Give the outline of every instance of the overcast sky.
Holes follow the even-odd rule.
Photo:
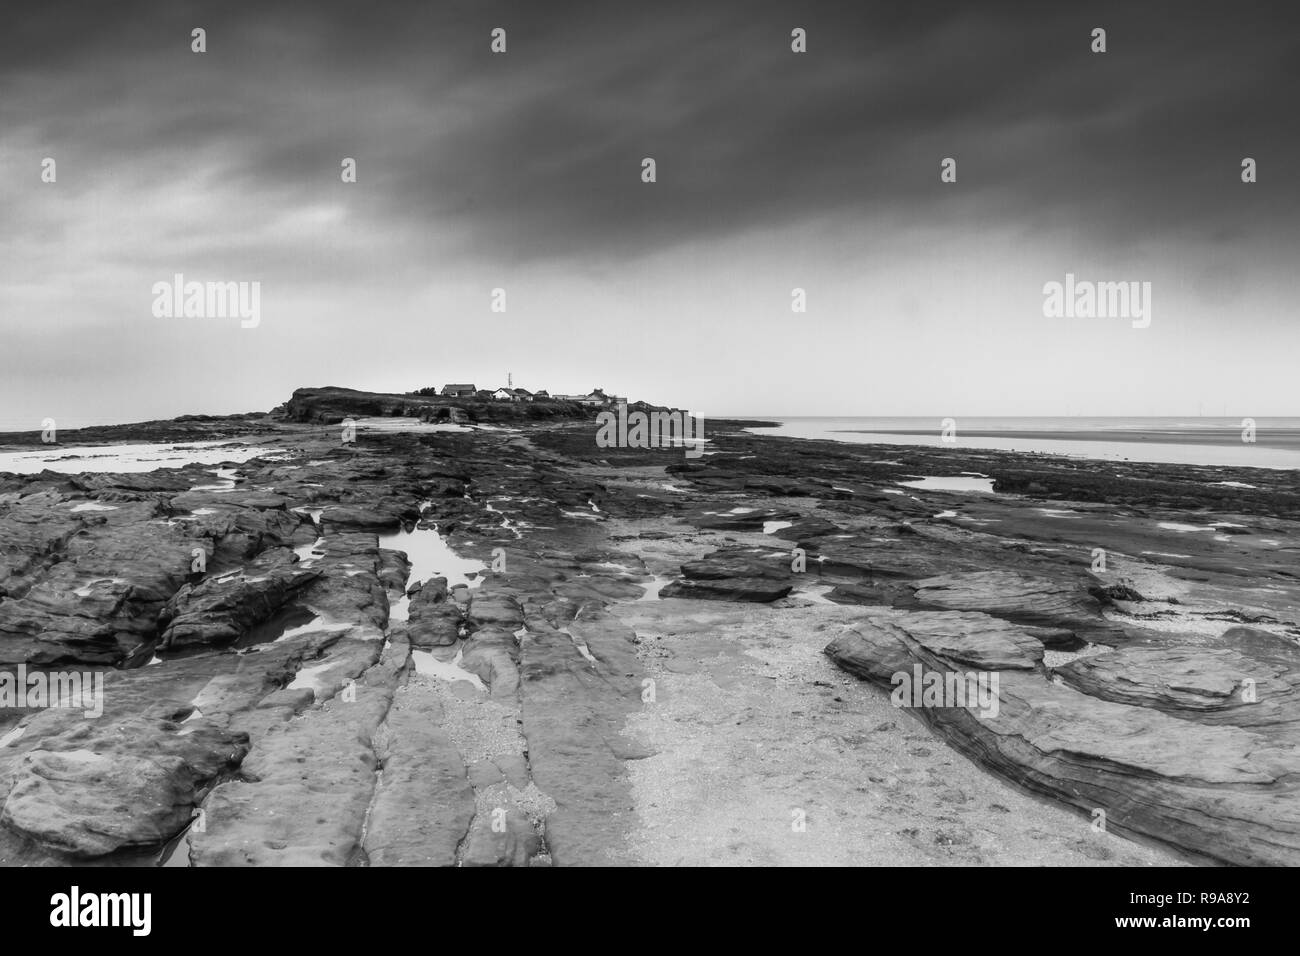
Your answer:
[[[1292,3],[1090,3],[1068,13],[1041,3],[486,2],[241,4],[180,2],[89,4],[44,1],[7,12],[0,47],[0,418],[7,427],[270,409],[303,384],[403,391],[452,381],[582,392],[593,387],[712,414],[1300,415],[1300,188],[1300,18]],[[1044,318],[1043,285],[1066,277],[1152,283],[1151,326],[1138,330],[1126,319]],[[245,329],[236,318],[155,318],[152,285],[178,273],[193,281],[260,281],[261,325]],[[1258,160],[1258,183],[1241,183],[1241,158]],[[1090,52],[1092,28],[1107,29],[1107,53]],[[791,313],[792,288],[807,290],[807,314]],[[507,53],[490,52],[492,28],[507,30]],[[957,183],[939,181],[944,157],[957,159]],[[358,182],[341,182],[342,158],[357,159]],[[207,30],[207,53],[191,53],[192,28]],[[657,183],[641,182],[642,158],[656,159]],[[793,28],[807,30],[807,53],[790,51]],[[491,290],[505,288],[507,312],[490,312]],[[44,158],[57,161],[57,182],[40,181]]]

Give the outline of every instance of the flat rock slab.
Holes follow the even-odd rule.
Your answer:
[[[700,559],[686,562],[681,565],[683,579],[666,585],[660,592],[662,599],[675,597],[771,603],[786,596],[793,590],[796,575],[791,571],[789,558],[780,552],[751,548],[733,548],[710,553]]]
[[[969,758],[1014,782],[1090,813],[1102,809],[1111,828],[1161,840],[1185,851],[1238,865],[1295,865],[1300,862],[1300,800],[1297,793],[1300,748],[1253,729],[1190,722],[1153,708],[1099,699],[1050,680],[1041,668],[996,670],[997,713],[980,715],[973,707],[929,706],[913,710]],[[841,668],[885,687],[892,687],[896,673],[910,673],[915,666],[945,674],[962,670],[974,655],[960,646],[970,624],[954,620],[951,634],[940,643],[926,637],[936,623],[933,615],[890,611],[867,616],[831,642],[825,651]]]
[[[174,649],[198,645],[218,645],[232,643],[269,619],[294,598],[298,591],[321,576],[321,571],[286,563],[256,562],[245,571],[231,575],[210,577],[196,584],[185,584],[171,600],[160,615],[162,627],[161,646]]]
[[[529,866],[532,859],[542,850],[540,837],[525,813],[516,807],[497,808],[490,814],[480,814],[475,820],[467,840],[461,862],[462,866],[485,867],[518,867]]]
[[[765,578],[736,577],[712,580],[689,580],[672,582],[661,589],[660,598],[678,598],[769,603],[788,596],[793,589],[792,585],[784,584]]]
[[[1050,628],[1043,634],[1073,632],[1078,639],[1072,646],[1079,647],[1084,639],[1101,642],[1112,642],[1123,637],[1122,632],[1101,617],[1102,606],[1082,584],[1073,585],[1012,571],[977,571],[937,576],[915,581],[915,599],[920,605],[983,612],[1019,623]]]
[[[1,823],[46,847],[78,857],[98,857],[125,847],[158,844],[180,832],[190,821],[195,800],[192,778],[180,757],[146,759],[142,757],[98,754],[85,750],[51,752],[41,750],[27,754],[19,768],[17,780],[0,815]],[[113,793],[112,802],[105,803],[104,794]],[[133,807],[133,812],[122,812],[125,807]]]
[[[15,770],[13,783],[0,814],[0,823],[52,850],[83,858],[102,856],[124,848],[155,845],[172,838],[189,824],[201,788],[223,771],[236,767],[247,751],[247,737],[228,734],[203,719],[188,725],[185,733],[172,721],[135,718],[102,726],[77,726],[41,742],[41,748],[24,754]]]
[[[714,530],[748,531],[761,532],[768,521],[792,521],[800,516],[797,513],[783,509],[761,508],[752,508],[736,512],[707,511],[683,516],[683,520],[699,528]]]
[[[407,684],[398,690],[377,741],[383,774],[371,808],[363,847],[371,866],[456,866],[458,846],[465,840],[475,813],[475,799],[460,754],[442,727],[443,709],[436,696],[419,684]]]
[[[214,789],[203,804],[205,827],[188,835],[191,864],[212,866],[347,865],[360,856],[363,825],[376,785],[377,758],[373,739],[391,705],[397,679],[406,662],[407,646],[394,645],[355,688],[355,700],[336,698],[290,722],[277,725],[256,742],[240,770],[244,780],[225,782]]]
[[[642,688],[636,676],[640,669],[630,628],[601,611],[581,611],[576,618],[595,663],[582,656],[569,635],[556,630],[544,617],[528,618],[528,638],[522,643],[521,662],[523,731],[527,739],[531,772],[535,784],[555,801],[556,808],[545,820],[545,841],[555,865],[624,866],[632,861],[624,848],[625,835],[631,823],[632,805],[625,760],[633,756],[631,742],[621,733],[628,713],[641,706]]]
[[[1148,707],[1188,719],[1250,727],[1271,728],[1293,742],[1300,742],[1300,675],[1285,665],[1258,659],[1233,649],[1193,646],[1176,647],[1137,646],[1073,660],[1054,671],[1067,685],[1099,699]]]

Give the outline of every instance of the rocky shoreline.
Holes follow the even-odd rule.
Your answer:
[[[60,434],[61,445],[158,441],[248,441],[267,451],[252,459],[136,473],[0,474],[0,668],[103,673],[103,717],[67,708],[0,708],[0,862],[9,865],[583,865],[663,863],[1294,864],[1300,861],[1297,783],[1300,495],[1292,472],[1074,460],[940,447],[854,445],[750,435],[740,422],[708,422],[709,453],[596,448],[591,410],[302,389],[270,415],[203,417]],[[955,707],[892,708],[891,675],[996,672],[1000,710],[992,719]],[[990,479],[995,494],[963,494],[902,485],[907,479],[965,474]],[[42,450],[38,436],[8,436],[9,450]],[[340,441],[340,421],[357,420],[356,441]]]

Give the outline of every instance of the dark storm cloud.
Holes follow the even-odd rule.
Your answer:
[[[348,198],[358,224],[420,237],[429,227],[453,236],[459,253],[509,260],[625,257],[696,239],[783,228],[810,220],[899,214],[960,230],[997,222],[1033,228],[1066,219],[1078,225],[1081,241],[1170,241],[1249,222],[1252,230],[1285,229],[1298,210],[1288,166],[1297,154],[1295,116],[1300,57],[1285,5],[1114,4],[1070,12],[1040,4],[836,3],[530,3],[392,4],[43,3],[15,15],[0,40],[0,121],[75,164],[181,175],[188,155],[219,159],[222,180],[271,210],[337,198],[339,158],[356,156],[362,181]],[[1245,154],[1261,161],[1261,181],[1244,206],[1236,169]],[[937,183],[940,159],[958,158],[959,186],[946,191]],[[488,31],[498,25],[510,31],[506,56],[488,53]],[[1095,25],[1108,29],[1109,53],[1091,55],[1088,34]],[[791,54],[788,34],[794,25],[808,29],[809,53]],[[207,28],[209,53],[188,52],[191,26]],[[640,160],[649,155],[658,162],[658,183],[640,183]],[[220,223],[204,225],[219,245]]]

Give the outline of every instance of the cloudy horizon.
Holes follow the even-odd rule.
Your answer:
[[[615,3],[271,4],[241,11],[216,3],[128,3],[93,9],[55,1],[15,15],[0,40],[0,316],[4,329],[0,418],[10,427],[269,410],[302,385],[400,391],[457,381],[574,393],[594,387],[710,415],[1296,415],[1298,192],[1291,177],[1300,50],[1283,4],[1099,6],[1058,12],[1027,4]],[[180,273],[188,280],[261,283],[261,322],[154,316],[152,287]],[[1043,285],[1066,280],[1150,282],[1150,326],[1115,318],[1045,318]],[[1241,182],[1242,158],[1257,160],[1258,182]],[[943,158],[956,158],[957,182],[940,182]],[[507,52],[490,51],[490,31],[506,29]],[[791,52],[793,28],[807,30],[807,53]],[[1093,28],[1106,29],[1107,52],[1090,51]],[[791,312],[793,288],[806,290],[807,313]],[[641,182],[643,157],[655,158],[656,182]],[[191,52],[193,28],[206,30],[206,53]],[[340,178],[344,158],[357,160],[356,183]],[[506,312],[489,309],[496,288],[506,290]],[[56,160],[56,181],[42,182],[44,159]]]

